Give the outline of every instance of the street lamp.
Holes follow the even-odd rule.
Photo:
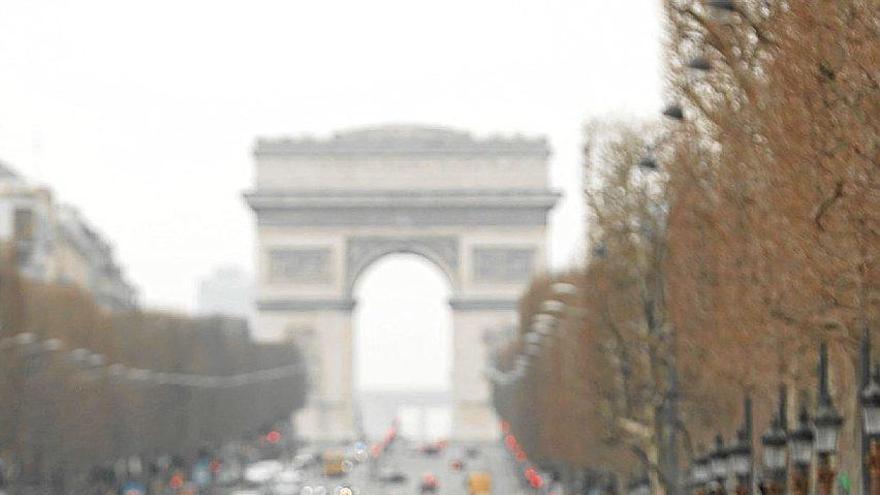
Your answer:
[[[722,495],[726,493],[726,482],[728,475],[728,453],[723,444],[722,436],[718,434],[715,439],[715,449],[710,453],[709,464],[711,474],[717,484],[717,494]]]
[[[707,3],[708,6],[712,8],[728,12],[737,12],[737,7],[733,0],[709,0]]]
[[[880,435],[880,366],[876,366],[868,384],[861,393],[861,401],[864,433],[873,439],[877,439]]]
[[[828,386],[828,356],[827,345],[823,342],[820,347],[819,380],[819,399],[816,414],[814,421],[816,444],[816,451],[818,455],[818,471],[817,478],[820,495],[831,495],[836,474],[831,464],[831,457],[837,452],[839,435],[843,424],[843,419],[834,406]]]
[[[662,115],[671,119],[680,121],[684,120],[684,115],[682,107],[678,103],[673,103],[664,108]]]
[[[558,322],[557,318],[550,314],[544,313],[540,313],[532,317],[531,325],[540,335],[548,336],[552,334]]]
[[[736,491],[737,495],[747,495],[750,491],[749,481],[752,467],[752,451],[747,432],[744,428],[737,431],[737,442],[728,450],[729,460],[729,467],[737,481]]]
[[[573,296],[578,293],[578,289],[576,285],[572,283],[566,282],[556,282],[551,285],[551,290],[556,294],[562,295]]]
[[[63,348],[63,343],[60,339],[56,338],[51,338],[40,343],[40,350],[46,352],[57,352]]]
[[[837,451],[838,441],[843,422],[842,416],[838,413],[831,400],[830,396],[821,397],[814,422],[815,427],[816,451],[819,455],[834,455]]]
[[[706,486],[711,480],[711,475],[709,463],[709,459],[707,455],[701,455],[693,461],[691,474],[693,487],[694,487],[696,495],[704,495],[706,492]]]
[[[785,487],[787,461],[786,442],[786,433],[781,424],[781,418],[774,417],[769,428],[762,437],[764,476],[768,484],[769,495],[780,495],[784,493]]]
[[[18,346],[29,346],[37,341],[37,337],[35,334],[28,332],[22,332],[24,333],[19,333],[13,336],[0,339],[0,349],[6,349]]]
[[[633,491],[633,495],[651,495],[650,481],[647,475],[643,475],[637,482],[635,486],[635,490]]]
[[[93,353],[88,356],[87,361],[88,364],[93,367],[100,367],[104,365],[107,359],[101,354]]]
[[[541,353],[542,348],[539,342],[531,342],[527,344],[526,351],[527,354],[532,357],[538,357]]]
[[[863,433],[869,441],[867,465],[862,468],[867,469],[869,474],[868,480],[869,486],[868,495],[880,495],[880,365],[874,371],[866,387],[862,390],[861,399],[863,426]]]
[[[640,159],[638,164],[641,168],[649,170],[655,170],[659,168],[657,161],[651,156],[645,156]]]
[[[559,315],[563,313],[566,305],[562,302],[554,299],[549,299],[542,302],[540,308],[541,312],[547,314],[551,316],[555,316]]]
[[[812,458],[814,438],[814,433],[811,427],[809,414],[805,406],[802,406],[799,415],[798,424],[798,428],[789,434],[789,446],[793,463],[795,468],[793,483],[793,495],[808,495],[809,491],[809,469]]]
[[[532,325],[551,325],[557,322],[557,318],[554,315],[542,312],[537,314],[533,316],[531,321]]]
[[[706,72],[711,71],[712,67],[710,60],[704,56],[696,56],[688,61],[685,65],[689,68],[697,71]]]

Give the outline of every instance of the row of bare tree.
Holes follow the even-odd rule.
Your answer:
[[[140,312],[109,314],[99,309],[89,296],[76,288],[40,285],[23,280],[6,263],[0,278],[0,337],[7,339],[23,333],[36,334],[38,342],[30,345],[5,345],[0,352],[0,459],[8,474],[16,471],[23,482],[36,483],[60,476],[67,478],[87,473],[90,469],[134,456],[147,460],[167,455],[190,459],[200,448],[217,447],[234,440],[254,440],[262,430],[286,418],[303,403],[307,381],[302,374],[234,387],[194,387],[119,380],[106,370],[111,363],[160,372],[216,376],[231,375],[300,363],[300,355],[293,345],[262,345],[251,342],[244,322],[221,318],[198,319],[167,314]],[[70,352],[82,348],[104,356],[105,366],[88,371]],[[43,349],[37,343],[58,338],[64,347]]]
[[[656,492],[682,493],[684,465],[717,431],[729,438],[742,422],[741,398],[751,394],[755,404],[755,445],[774,408],[779,384],[800,392],[791,409],[815,395],[816,348],[822,340],[830,347],[832,394],[847,421],[837,465],[850,480],[859,480],[858,342],[864,328],[880,329],[880,42],[880,3],[872,0],[800,2],[778,0],[717,2],[665,0],[672,119],[658,126],[598,122],[587,126],[585,177],[591,251],[583,271],[535,281],[521,305],[523,338],[501,353],[499,366],[510,368],[524,348],[532,317],[551,294],[551,282],[567,279],[581,289],[569,304],[584,310],[559,316],[559,328],[521,381],[495,388],[497,405],[533,458],[573,467],[604,469],[627,475],[635,458],[647,466]]]

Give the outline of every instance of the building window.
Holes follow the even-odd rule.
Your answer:
[[[29,208],[17,208],[14,212],[14,238],[19,241],[32,241],[34,237],[34,217],[33,210]]]

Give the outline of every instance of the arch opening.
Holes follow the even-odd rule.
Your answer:
[[[400,433],[406,437],[421,440],[447,437],[451,424],[451,385],[453,354],[453,337],[452,314],[449,302],[453,290],[447,273],[433,262],[418,254],[394,253],[378,257],[362,270],[354,282],[352,294],[357,302],[353,317],[354,385],[357,427],[370,439],[384,435],[394,418],[400,421]]]

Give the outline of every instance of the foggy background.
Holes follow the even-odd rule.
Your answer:
[[[5,2],[0,9],[0,64],[7,69],[0,79],[0,157],[32,181],[47,183],[62,200],[76,205],[117,247],[117,257],[141,292],[143,305],[189,311],[194,310],[197,281],[221,266],[238,266],[253,273],[254,225],[240,194],[250,187],[253,165],[249,152],[256,137],[308,133],[324,136],[337,129],[390,122],[436,124],[469,130],[482,137],[490,133],[548,135],[553,149],[551,182],[568,196],[553,213],[553,223],[580,224],[580,128],[587,117],[612,113],[652,117],[660,106],[660,9],[657,0],[606,1],[405,0],[293,2],[287,1],[156,1],[148,2],[34,0]],[[399,387],[403,378],[409,386],[448,387],[450,325],[441,315],[449,292],[438,269],[411,258],[385,258],[362,277],[358,285],[357,341],[358,385],[367,388]],[[578,260],[582,230],[551,228],[551,265],[560,268]],[[409,366],[407,376],[399,376],[402,365],[429,362],[430,366]],[[398,348],[413,354],[401,363]]]

